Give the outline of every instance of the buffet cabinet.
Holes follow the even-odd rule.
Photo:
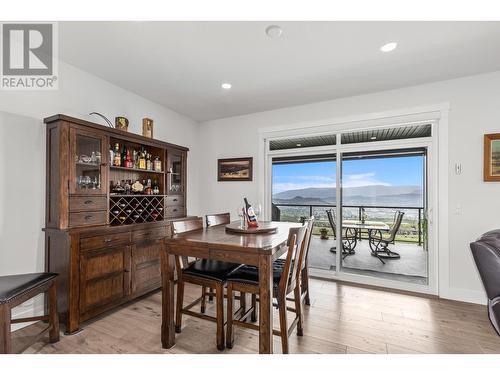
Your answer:
[[[45,255],[46,271],[58,273],[58,308],[68,334],[78,331],[81,323],[119,305],[159,288],[161,284],[160,257],[165,238],[170,237],[170,222],[186,217],[186,168],[187,148],[148,138],[63,115],[57,115],[45,119],[47,134],[46,196]]]

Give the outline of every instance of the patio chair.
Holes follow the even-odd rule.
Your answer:
[[[355,254],[355,250],[354,249],[356,245],[357,241],[357,237],[356,232],[347,227],[342,236],[342,253],[344,260],[347,256]],[[337,239],[336,232],[336,213],[334,209],[326,210],[327,216],[331,227],[333,232],[334,239]],[[336,245],[329,249],[332,253],[336,253]]]
[[[392,225],[387,233],[383,233],[379,230],[369,230],[369,244],[372,252],[371,255],[377,257],[384,265],[385,263],[383,259],[400,259],[400,254],[389,249],[389,245],[395,243],[395,238],[397,233],[400,228],[404,214],[405,213],[399,210],[395,212],[393,224]]]

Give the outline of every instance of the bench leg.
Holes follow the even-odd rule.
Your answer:
[[[57,307],[56,281],[54,281],[48,291],[49,296],[48,300],[49,304],[49,340],[51,343],[58,342],[60,338],[59,327],[59,321]]]
[[[7,303],[0,305],[0,354],[9,354],[12,352],[11,341],[11,310]]]

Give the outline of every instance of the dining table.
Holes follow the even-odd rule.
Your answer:
[[[288,229],[302,225],[300,223],[282,222],[264,222],[266,226],[275,226],[276,230],[269,233],[236,233],[228,231],[225,225],[220,225],[174,235],[166,240],[165,248],[161,255],[162,295],[162,315],[161,338],[163,348],[172,348],[175,344],[174,315],[174,274],[175,256],[183,256],[237,263],[257,266],[259,270],[259,353],[268,354],[273,353],[273,262],[287,251]],[[232,227],[237,224],[231,222]]]

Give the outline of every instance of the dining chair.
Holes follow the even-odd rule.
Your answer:
[[[404,212],[397,210],[394,215],[393,223],[389,229],[388,233],[384,234],[380,231],[373,230],[369,231],[369,244],[372,251],[372,255],[376,257],[385,265],[384,259],[399,259],[401,255],[397,252],[393,251],[389,249],[389,245],[395,243],[395,238],[400,228],[404,214]]]
[[[308,256],[310,248],[312,233],[316,217],[312,216],[304,221],[307,225],[308,230],[306,236],[304,240],[305,244],[304,243],[305,249],[304,258],[302,263],[301,278],[301,301],[304,301],[306,305],[310,305],[309,279],[308,264]],[[285,262],[287,258],[280,258],[275,261],[280,262]],[[287,300],[294,301],[294,297],[288,297]]]
[[[228,275],[241,265],[237,264],[219,261],[202,259],[197,259],[189,262],[188,257],[175,255],[177,275],[177,297],[175,331],[181,333],[182,319],[183,314],[184,314],[211,321],[216,323],[216,340],[218,350],[223,350],[225,346],[224,341],[224,287]],[[201,286],[204,289],[208,287],[215,290],[216,312],[216,317],[192,311],[191,309],[203,299],[203,295],[188,305],[183,307],[184,291],[185,282]],[[200,218],[176,221],[171,224],[173,236],[192,231],[203,230],[203,219]]]
[[[355,249],[357,242],[357,235],[356,231],[350,228],[346,228],[343,232],[341,230],[342,238],[342,255],[344,260],[348,256],[355,254]],[[338,238],[337,237],[337,228],[336,211],[332,209],[325,210],[326,211],[329,222],[333,232],[334,239]],[[336,245],[329,250],[333,253],[336,253]]]
[[[302,320],[300,274],[305,254],[305,239],[308,229],[308,220],[303,226],[290,229],[287,242],[288,248],[286,262],[273,262],[273,297],[277,300],[280,322],[280,330],[273,329],[273,334],[281,337],[283,354],[288,354],[288,338],[296,326],[298,335],[303,336]],[[226,347],[232,348],[234,341],[233,325],[237,325],[252,329],[259,330],[259,326],[245,321],[248,311],[239,319],[234,319],[233,303],[234,299],[233,291],[241,291],[252,294],[252,305],[249,311],[255,319],[257,297],[259,293],[259,269],[254,266],[244,265],[231,273],[227,279],[227,320]],[[294,293],[295,308],[287,307],[286,298],[290,293]],[[295,316],[292,323],[288,327],[287,318],[287,311],[295,312]]]
[[[209,214],[205,216],[206,226],[211,227],[230,223],[230,213],[221,213],[219,214]],[[206,297],[208,294],[208,300],[213,302],[214,290],[210,288],[207,293],[207,288],[203,288],[202,295],[201,312],[204,313],[206,308]]]

